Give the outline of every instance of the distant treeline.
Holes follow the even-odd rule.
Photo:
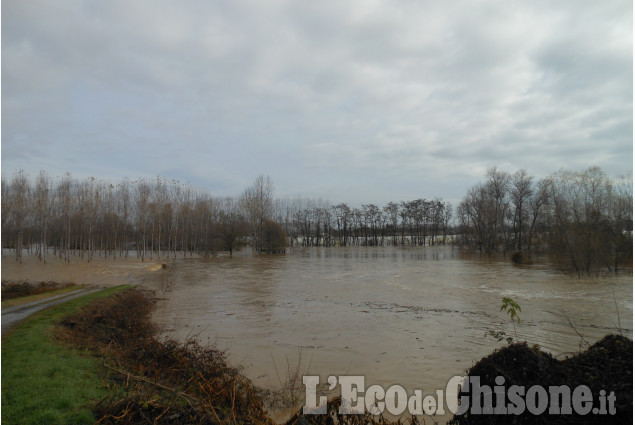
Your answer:
[[[95,255],[127,257],[132,252],[143,259],[191,254],[212,255],[248,244],[256,251],[279,252],[290,246],[374,246],[387,245],[418,246],[453,243],[466,249],[489,254],[496,252],[549,252],[581,274],[589,274],[600,266],[616,271],[621,264],[629,262],[632,251],[632,187],[630,183],[617,184],[596,167],[581,173],[561,171],[537,183],[522,170],[512,174],[494,169],[489,171],[484,182],[474,186],[456,208],[439,198],[392,202],[382,206],[363,204],[358,208],[342,203],[333,206],[327,201],[300,198],[279,200],[273,197],[274,187],[270,177],[261,176],[238,197],[218,198],[180,182],[163,178],[131,180],[125,179],[116,184],[89,178],[80,181],[69,174],[60,178],[51,178],[43,171],[33,180],[20,170],[8,181],[2,179],[2,247],[15,249],[15,260],[21,261],[24,248],[34,252],[45,262],[47,255],[56,255],[70,262],[70,256],[79,256],[90,261]]]

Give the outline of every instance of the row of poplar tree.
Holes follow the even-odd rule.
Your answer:
[[[491,254],[497,252],[548,253],[580,274],[590,274],[599,267],[615,272],[632,257],[632,181],[609,179],[603,171],[595,167],[582,172],[561,171],[537,181],[522,170],[513,174],[495,169],[489,170],[484,181],[471,188],[456,208],[439,198],[394,202],[381,206],[370,204],[352,207],[345,203],[332,205],[327,201],[302,198],[275,199],[273,182],[268,176],[261,176],[239,196],[220,198],[181,182],[164,178],[131,180],[125,179],[116,184],[90,178],[79,180],[68,174],[60,178],[52,178],[44,171],[33,179],[22,171],[15,173],[10,180],[2,179],[2,246],[14,250],[16,260],[21,261],[24,250],[35,252],[43,262],[51,254],[70,261],[72,255],[91,260],[96,256],[115,257],[134,255],[143,259],[191,254],[212,255],[219,251],[232,251],[247,244],[257,251],[280,252],[291,246],[379,246],[384,245],[419,246],[452,243],[468,250]]]
[[[419,199],[400,203],[392,202],[382,208],[372,204],[364,204],[358,208],[342,203],[332,206],[326,201],[301,198],[275,199],[272,179],[262,175],[238,197],[219,198],[180,182],[163,178],[131,180],[125,179],[116,184],[90,178],[79,180],[68,174],[61,178],[52,178],[43,171],[33,180],[20,170],[9,181],[2,179],[2,248],[14,249],[16,260],[21,261],[23,250],[34,252],[45,262],[47,255],[56,255],[69,261],[72,255],[90,260],[96,255],[118,257],[133,254],[142,258],[195,253],[208,256],[222,250],[231,251],[248,243],[257,251],[281,251],[287,246],[327,246],[430,245],[447,242],[453,206],[438,200]]]

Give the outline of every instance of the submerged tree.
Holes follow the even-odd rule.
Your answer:
[[[528,220],[528,203],[533,193],[532,184],[532,177],[527,175],[526,171],[523,169],[516,172],[512,177],[512,185],[510,193],[513,209],[513,220],[512,224],[513,232],[513,249],[523,250],[523,240],[526,223]]]
[[[260,175],[253,184],[244,191],[241,199],[242,207],[245,211],[247,220],[250,226],[250,233],[252,240],[253,248],[257,251],[261,251],[264,234],[264,224],[265,220],[270,219],[273,213],[273,193],[274,189],[273,182],[269,176]]]
[[[593,167],[581,173],[562,171],[552,175],[548,180],[548,188],[553,224],[550,234],[550,245],[553,253],[563,261],[569,263],[579,275],[591,275],[595,269],[602,267],[615,272],[625,252],[624,239],[632,239],[632,212],[623,195],[615,190],[612,182],[598,167]]]
[[[11,241],[11,245],[15,248],[15,260],[21,263],[23,251],[25,244],[25,234],[27,230],[29,216],[31,209],[31,188],[26,174],[22,169],[13,175],[10,185],[3,184],[2,202],[6,209],[3,212],[3,216],[6,215],[6,222],[3,218],[3,224],[5,227],[3,234],[4,238]]]
[[[203,256],[214,255],[219,250],[233,251],[250,241],[254,251],[281,251],[283,246],[299,243],[304,246],[380,246],[389,245],[416,246],[433,245],[451,240],[467,249],[488,254],[499,252],[522,251],[529,259],[534,252],[550,252],[554,259],[582,275],[589,275],[602,270],[616,271],[632,261],[632,179],[612,180],[596,167],[582,172],[561,171],[541,180],[535,180],[522,169],[513,174],[493,168],[488,171],[483,181],[470,188],[457,208],[439,198],[391,202],[384,206],[368,203],[355,207],[343,202],[332,206],[328,201],[303,198],[273,199],[273,180],[262,175],[237,198],[218,199],[187,184],[165,178],[128,180],[115,184],[90,178],[79,180],[67,173],[63,178],[51,179],[43,171],[32,183],[24,172],[18,172],[9,180],[2,179],[2,246],[14,250],[16,261],[21,261],[25,248],[45,262],[49,251],[68,262],[74,256],[90,261],[96,256],[112,257],[125,256],[131,248],[142,260],[198,253]]]
[[[287,235],[281,225],[271,220],[265,219],[263,223],[263,236],[262,240],[261,251],[266,252],[284,252],[287,245]]]
[[[560,171],[536,183],[523,169],[512,175],[493,169],[487,172],[487,181],[471,188],[457,209],[461,238],[460,243],[467,248],[489,254],[511,250],[523,250],[530,254],[534,251],[547,249],[556,261],[569,267],[579,275],[590,275],[602,269],[616,272],[622,263],[629,262],[632,254],[632,184],[622,184],[618,191],[610,178],[596,166],[582,172]]]
[[[238,238],[246,233],[247,227],[246,223],[238,202],[232,198],[227,198],[223,201],[219,215],[219,224],[220,232],[225,248],[231,256],[237,245]]]

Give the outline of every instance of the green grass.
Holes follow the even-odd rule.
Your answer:
[[[91,412],[90,404],[104,397],[108,391],[101,380],[105,374],[99,359],[65,345],[55,340],[53,326],[67,316],[93,300],[110,296],[132,286],[119,286],[82,297],[44,310],[33,315],[2,336],[2,377],[1,412],[2,422],[9,424],[91,424],[96,421]]]
[[[63,288],[38,294],[5,300],[1,302],[1,308],[5,308],[23,304],[34,301],[45,299],[54,296],[70,292],[84,287],[87,285],[74,285],[67,287]]]

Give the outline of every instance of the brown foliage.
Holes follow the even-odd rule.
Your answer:
[[[50,281],[35,283],[31,283],[24,281],[17,282],[7,281],[2,281],[1,299],[4,300],[11,299],[48,292],[67,287],[72,286],[72,283],[62,284]]]
[[[63,321],[60,335],[65,339],[104,355],[105,367],[110,371],[109,384],[114,389],[110,396],[96,404],[94,412],[100,423],[135,424],[238,424],[266,424],[271,423],[264,410],[262,402],[249,380],[227,364],[225,353],[213,347],[202,347],[195,339],[182,343],[172,340],[161,341],[154,336],[156,330],[150,319],[153,302],[148,296],[138,291],[130,290],[107,299],[95,302]]]
[[[63,320],[62,325],[68,330],[67,337],[74,337],[72,341],[84,348],[95,348],[102,351],[109,347],[114,348],[118,354],[124,354],[128,355],[138,347],[147,343],[155,333],[156,329],[150,319],[154,302],[140,291],[129,290],[105,299],[96,300],[76,313]]]

